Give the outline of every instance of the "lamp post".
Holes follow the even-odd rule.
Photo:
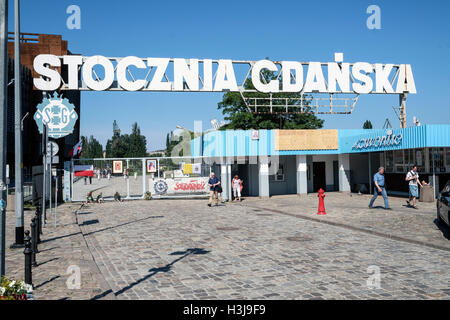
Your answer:
[[[7,94],[7,71],[8,66],[7,61],[7,44],[8,38],[7,34],[8,16],[8,0],[0,0],[0,199],[0,277],[4,276],[6,272],[5,265],[5,253],[6,247],[5,240],[6,208],[6,203],[7,199],[5,178],[6,180],[6,149],[7,145],[6,141],[7,133],[6,129]]]
[[[14,97],[15,103],[15,215],[16,219],[15,240],[13,247],[24,247],[24,231],[23,188],[23,168],[22,141],[22,99],[21,82],[20,33],[20,0],[15,0],[15,25],[14,48],[14,52],[15,56],[14,61],[14,75],[15,93]]]

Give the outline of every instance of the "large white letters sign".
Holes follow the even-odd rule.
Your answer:
[[[235,68],[239,65],[246,65],[250,68],[245,72],[257,91],[267,93],[290,92],[317,93],[395,94],[416,93],[416,89],[411,64],[371,64],[366,62],[346,63],[340,61],[324,63],[320,62],[274,61],[265,60],[255,61],[242,61],[202,59],[140,58],[132,56],[121,58],[109,58],[101,56],[84,57],[80,56],[59,56],[44,54],[36,57],[34,61],[34,69],[41,76],[34,79],[34,84],[37,89],[45,91],[63,90],[124,91],[180,91],[203,92],[244,91],[245,79],[239,84],[236,78]],[[67,84],[57,70],[61,68],[67,66]],[[279,76],[269,80],[264,77],[267,71]],[[133,71],[140,70],[141,77],[133,75]]]

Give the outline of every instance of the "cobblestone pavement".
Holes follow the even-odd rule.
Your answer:
[[[265,200],[255,199],[209,208],[204,200],[160,200],[117,203],[93,204],[82,207],[74,217],[75,205],[62,206],[69,212],[65,226],[55,230],[61,239],[44,243],[42,247],[52,244],[58,249],[41,253],[40,259],[51,259],[52,255],[60,260],[50,262],[38,268],[48,278],[61,277],[37,288],[35,297],[81,299],[102,298],[137,299],[450,299],[450,248],[447,231],[436,226],[433,204],[420,204],[421,210],[416,210],[403,207],[404,199],[391,198],[392,211],[367,209],[368,197],[330,192],[326,198],[327,216],[316,217],[317,196],[281,196]],[[65,286],[67,263],[82,263],[82,288],[69,293]],[[381,271],[380,288],[369,288],[368,281],[377,267]],[[40,282],[43,275],[36,274]],[[54,237],[48,229],[48,237]],[[19,259],[23,264],[23,253]]]
[[[43,230],[42,241],[39,245],[39,253],[36,258],[38,266],[32,269],[33,281],[35,288],[33,296],[38,300],[44,299],[48,300],[69,299],[89,299],[108,291],[108,286],[94,261],[76,220],[75,212],[81,204],[66,204],[59,207],[57,211],[57,228],[54,227],[54,216],[48,215],[47,225]],[[24,249],[14,249],[7,248],[6,255],[6,276],[20,280],[24,280]],[[81,274],[81,284],[80,289],[69,289],[66,283],[71,275],[68,271],[69,266],[76,266],[80,268]],[[13,244],[15,237],[15,219],[14,212],[8,211],[6,234],[7,244]],[[30,224],[34,211],[25,211],[25,230],[30,230]],[[103,299],[115,299],[114,294],[105,294]]]
[[[356,230],[411,242],[437,248],[450,249],[450,233],[448,229],[436,224],[436,203],[418,203],[419,210],[407,206],[405,198],[389,197],[390,207],[394,210],[390,211],[384,210],[383,200],[379,197],[374,204],[374,210],[367,207],[372,196],[343,193],[327,193],[325,199],[327,216],[316,215],[318,208],[318,196],[314,194],[299,197],[295,196],[278,196],[265,200],[251,198],[242,204],[257,209],[274,210],[278,213],[293,215],[307,219],[314,219],[329,224],[344,226]]]
[[[407,223],[421,221],[423,240],[440,238],[442,247],[447,240],[435,225],[430,204],[424,211],[412,211],[400,206],[402,200],[392,198],[393,211],[365,210],[367,197],[353,196],[351,202],[348,195],[336,193],[326,197],[330,215],[320,218],[347,222],[347,227],[333,225],[272,211],[284,203],[286,212],[294,206],[303,214],[313,216],[312,208],[314,197],[283,197],[266,200],[251,200],[242,203],[210,208],[202,200],[139,201],[124,203],[108,203],[83,208],[79,213],[84,221],[83,233],[103,275],[119,299],[378,299],[450,299],[450,269],[450,251],[389,238],[389,233],[401,229],[397,224],[402,220],[406,235],[409,227],[414,235],[421,227]],[[379,267],[381,274],[381,289],[369,289],[366,282],[372,274],[367,269],[372,266]],[[375,235],[365,232],[366,224],[374,228],[379,218],[383,235]],[[343,216],[360,215],[346,221]],[[350,226],[363,229],[353,231]],[[386,219],[388,214],[396,219]]]

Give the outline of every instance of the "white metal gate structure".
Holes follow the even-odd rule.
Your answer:
[[[95,202],[100,197],[107,201],[114,200],[117,193],[122,200],[132,200],[147,199],[150,195],[152,199],[206,197],[209,193],[208,180],[213,166],[205,162],[205,158],[179,157],[150,157],[146,158],[98,159],[73,159],[71,167],[71,202],[86,202],[90,192]],[[85,174],[92,175],[91,178]]]

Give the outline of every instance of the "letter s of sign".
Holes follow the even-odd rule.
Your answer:
[[[368,29],[370,30],[377,29],[381,29],[381,10],[379,6],[375,5],[370,5],[367,9],[366,14],[371,14],[367,19],[366,24]]]
[[[70,265],[72,266],[69,266],[66,272],[66,274],[70,275],[67,280],[66,283],[68,289],[71,290],[75,290],[73,289],[79,290],[81,287],[81,272],[80,267],[75,265]]]
[[[34,78],[33,81],[34,84],[38,90],[47,91],[52,91],[57,90],[60,86],[61,82],[61,78],[57,70],[52,69],[51,67],[61,67],[61,63],[60,59],[56,56],[48,54],[42,54],[35,57],[33,64],[34,69],[36,73],[40,75],[40,78]]]
[[[81,28],[81,10],[79,6],[75,5],[71,5],[67,8],[66,13],[71,15],[67,18],[66,26],[67,25],[68,30],[72,30],[76,29],[80,30]]]

